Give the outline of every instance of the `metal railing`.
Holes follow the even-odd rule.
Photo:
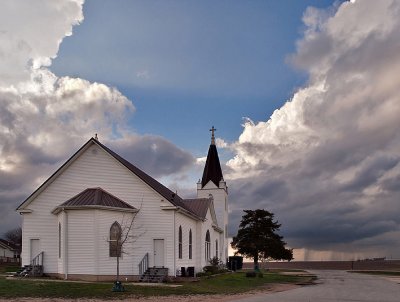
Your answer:
[[[147,252],[139,264],[139,275],[142,275],[147,271],[149,263],[149,255]]]
[[[41,252],[31,260],[32,272],[33,276],[41,275],[43,272],[43,261],[44,253],[43,251]]]

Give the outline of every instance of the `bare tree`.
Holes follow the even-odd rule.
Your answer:
[[[21,227],[19,227],[9,230],[6,232],[4,234],[5,239],[15,244],[21,244],[22,240],[22,231]]]
[[[110,246],[110,253],[111,251],[111,246],[113,249],[113,254],[116,258],[116,280],[114,284],[113,291],[123,291],[123,287],[120,281],[120,259],[123,254],[129,254],[130,250],[125,247],[129,244],[133,244],[133,243],[146,232],[141,230],[141,226],[135,226],[134,222],[137,215],[141,209],[141,205],[139,210],[128,217],[125,214],[115,230],[112,229],[110,234],[116,240],[109,240],[114,244]]]
[[[22,243],[22,231],[21,227],[16,227],[18,228],[11,229],[4,233],[4,238],[8,241],[14,244],[15,246],[19,251],[19,252],[21,251]]]

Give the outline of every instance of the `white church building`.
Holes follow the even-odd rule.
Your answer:
[[[153,178],[105,146],[96,138],[90,139],[16,209],[22,216],[22,266],[40,262],[44,274],[70,280],[111,280],[115,279],[117,258],[119,259],[121,280],[136,280],[151,268],[162,268],[170,276],[178,276],[183,269],[192,273],[201,272],[203,267],[209,264],[209,260],[216,256],[224,262],[228,256],[227,226],[228,222],[228,190],[223,177],[215,142],[213,127],[211,141],[202,178],[197,185],[197,199],[183,199]],[[136,240],[129,240],[123,245],[121,254],[115,246],[116,234],[124,231],[135,216],[130,233]]]

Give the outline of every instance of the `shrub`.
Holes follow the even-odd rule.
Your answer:
[[[201,277],[213,275],[212,274],[211,272],[200,272],[196,274],[196,277]]]
[[[203,269],[204,272],[209,272],[213,274],[217,273],[218,271],[218,267],[210,265],[209,266],[205,266]]]
[[[213,256],[213,258],[209,260],[210,265],[216,267],[220,268],[223,267],[223,263],[219,258],[215,256],[214,258]]]
[[[263,278],[263,273],[261,272],[259,272],[258,275],[259,278]]]
[[[255,278],[256,276],[256,272],[252,271],[253,272],[246,272],[246,277],[251,278]]]

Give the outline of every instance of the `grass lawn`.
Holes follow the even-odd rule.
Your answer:
[[[0,298],[34,297],[87,298],[124,298],[136,296],[156,296],[179,295],[214,294],[231,294],[240,293],[252,290],[256,290],[269,283],[303,283],[307,281],[311,281],[312,277],[282,275],[275,272],[265,272],[263,278],[246,278],[244,271],[236,273],[221,275],[210,278],[203,278],[198,282],[184,283],[179,287],[173,287],[136,286],[131,283],[124,283],[125,288],[125,292],[121,293],[116,293],[111,291],[112,283],[90,283],[68,282],[35,281],[31,280],[7,280],[4,276],[0,276]]]

